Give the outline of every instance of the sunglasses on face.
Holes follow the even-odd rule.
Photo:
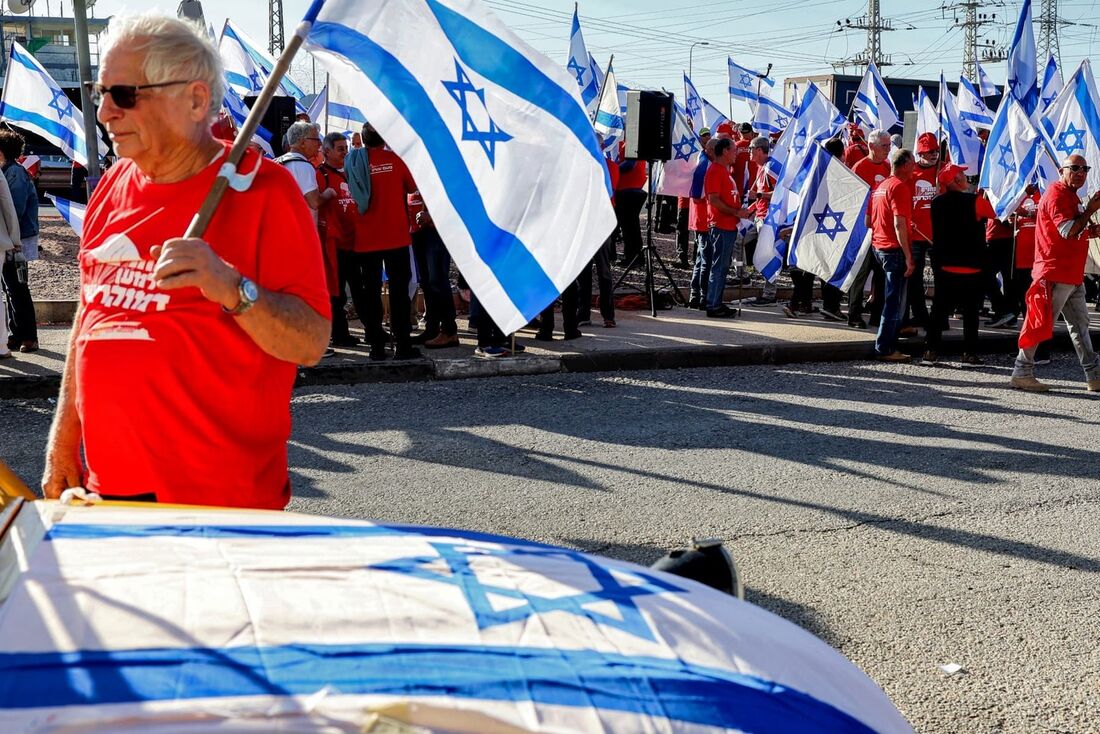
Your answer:
[[[137,103],[137,91],[190,83],[190,79],[167,82],[141,85],[116,85],[106,86],[93,82],[85,82],[84,86],[88,90],[92,103],[97,106],[101,105],[105,94],[110,94],[115,105],[122,109],[133,109]]]
[[[1089,165],[1071,164],[1073,165],[1069,165],[1063,166],[1063,170],[1068,170],[1074,173],[1087,173],[1091,170]]]

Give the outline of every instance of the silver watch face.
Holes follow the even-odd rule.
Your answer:
[[[254,282],[247,278],[241,278],[240,291],[246,301],[255,302],[258,298],[259,295],[257,286]]]

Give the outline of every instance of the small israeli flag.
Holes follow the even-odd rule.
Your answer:
[[[1062,78],[1056,61],[1052,53],[1048,58],[1044,73],[1042,83],[1040,89],[1040,107],[1043,111],[1050,105],[1061,90],[1063,86]]]
[[[591,115],[598,103],[599,89],[599,82],[592,66],[592,58],[586,47],[578,15],[578,10],[575,6],[572,22],[569,44],[569,56],[566,67],[575,78],[583,103]]]
[[[0,119],[41,136],[58,146],[70,158],[85,166],[88,162],[83,116],[56,82],[36,59],[18,42],[12,40],[7,74],[0,99]],[[104,156],[109,151],[102,140],[97,139],[99,156]]]
[[[617,154],[619,142],[623,140],[625,135],[625,116],[620,108],[618,96],[616,79],[613,69],[609,67],[600,94],[598,107],[594,123],[594,129],[604,137],[604,154]]]
[[[754,108],[754,114],[752,123],[755,130],[767,133],[781,133],[789,125],[794,113],[771,99],[762,90],[761,94]]]
[[[976,63],[978,79],[978,87],[981,97],[986,98],[997,96],[999,93],[997,88],[980,63]]]
[[[328,105],[328,95],[329,87],[327,83],[311,104],[307,111],[310,121],[324,125],[323,121],[327,119],[328,113],[327,109]]]
[[[615,227],[609,174],[574,76],[527,45],[478,2],[363,3],[356,0],[316,0],[302,25],[313,22],[306,47],[342,88],[357,90],[357,98],[386,142],[407,163],[441,235],[457,265],[498,326],[510,334],[530,321],[568,286]]]
[[[952,162],[958,165],[966,167],[968,175],[978,175],[982,148],[981,141],[974,129],[961,121],[954,99],[941,72],[939,92],[940,100],[940,124],[947,140]]]
[[[684,107],[686,115],[694,130],[698,131],[707,126],[704,116],[703,101],[686,72],[683,76],[683,80],[685,92],[684,101]]]
[[[732,98],[743,100],[752,103],[756,101],[759,95],[765,88],[769,89],[775,85],[774,79],[766,78],[757,72],[735,63],[732,59],[728,57],[729,93]]]
[[[916,104],[917,118],[916,137],[926,133],[931,133],[939,139],[940,135],[939,115],[938,111],[931,101],[923,87],[919,85]]]
[[[963,123],[976,130],[992,128],[993,114],[985,103],[977,88],[968,80],[964,77],[960,77],[957,100],[959,116]]]
[[[1076,154],[1084,157],[1090,167],[1083,193],[1100,190],[1100,98],[1091,68],[1091,62],[1085,58],[1063,88],[1047,108],[1040,121],[1040,129],[1048,150],[1055,162],[1060,163],[1070,155]]]
[[[980,175],[979,187],[987,191],[999,219],[1004,219],[1014,212],[1026,194],[1026,188],[1036,174],[1042,149],[1042,141],[1021,103],[1014,96],[1006,95],[1002,101],[990,133]]]
[[[227,20],[223,28],[223,33],[219,48],[228,79],[242,97],[258,94],[275,67],[275,60],[268,54],[231,20]],[[284,96],[289,96],[295,99],[297,112],[302,113],[307,111],[301,101],[306,96],[304,91],[294,83],[290,76],[284,76],[280,83],[280,89]]]
[[[367,120],[362,111],[350,102],[349,96],[341,88],[337,83],[330,79],[324,88],[321,94],[311,107],[310,112],[310,119],[321,126],[322,133],[339,132],[349,137],[356,132],[361,132],[364,124]]]
[[[1031,0],[1023,0],[1020,15],[1013,35],[1008,62],[1008,78],[1006,86],[1006,96],[1012,96],[1020,103],[1028,117],[1033,119],[1040,105],[1038,78],[1037,55],[1032,18],[1032,7]]]
[[[814,274],[843,291],[849,290],[870,250],[871,234],[864,221],[870,197],[870,187],[838,159],[815,143],[810,172],[802,190],[801,202],[797,212],[788,257],[789,265]]]
[[[852,104],[852,111],[862,126],[871,129],[879,128],[888,131],[901,121],[901,117],[883,80],[876,65],[871,62],[867,68]]]
[[[672,132],[672,158],[660,164],[655,173],[656,179],[655,191],[661,195],[683,197],[691,197],[695,188],[695,176],[700,159],[705,159],[702,149],[702,145],[695,131],[689,126],[685,116],[678,109],[675,114]]]
[[[724,123],[729,122],[729,118],[725,115],[707,100],[703,97],[703,107],[704,123],[713,133],[718,127]]]
[[[61,217],[67,222],[77,235],[78,237],[82,236],[82,232],[86,209],[86,205],[64,199],[47,193],[46,196],[54,205]]]

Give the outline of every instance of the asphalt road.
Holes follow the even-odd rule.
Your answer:
[[[920,732],[1100,732],[1100,499],[1099,398],[1087,395],[1072,355],[1061,354],[1040,373],[1062,390],[1050,395],[1027,395],[1007,390],[1008,359],[978,370],[852,363],[473,380],[459,382],[314,388],[296,393],[291,461],[297,495],[291,508],[305,512],[464,527],[553,542],[647,564],[694,536],[721,536],[740,564],[750,599],[804,626],[846,654],[876,680]],[[0,453],[22,476],[38,476],[51,404],[44,401],[0,401]],[[950,677],[937,668],[951,662],[965,670]]]

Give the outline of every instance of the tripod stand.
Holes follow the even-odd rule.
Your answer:
[[[646,206],[647,216],[646,236],[642,249],[632,257],[613,288],[613,292],[616,291],[636,265],[641,264],[644,268],[644,291],[649,303],[651,316],[656,318],[656,292],[654,274],[654,259],[659,264],[667,279],[671,290],[675,294],[674,303],[686,306],[687,302],[679,288],[676,284],[669,269],[652,243],[653,223],[653,161],[647,161],[648,181],[647,185],[648,193]]]

